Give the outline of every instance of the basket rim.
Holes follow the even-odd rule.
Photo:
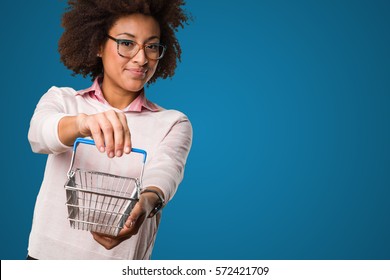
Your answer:
[[[139,199],[135,198],[133,198],[130,196],[119,195],[106,192],[101,192],[95,191],[88,189],[84,189],[82,188],[69,186],[65,185],[65,190],[69,190],[69,191],[85,193],[94,194],[100,196],[104,196],[112,198],[122,199],[129,200],[139,201]],[[115,192],[111,190],[109,190],[112,192]],[[131,195],[130,192],[129,195]]]
[[[73,172],[71,177],[74,177],[77,171],[78,172],[83,172],[93,174],[95,174],[107,176],[114,178],[120,178],[134,180],[139,180],[139,177],[134,177],[122,176],[114,174],[98,171],[91,170],[79,168],[76,168]]]

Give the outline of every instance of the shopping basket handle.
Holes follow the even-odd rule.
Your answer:
[[[74,143],[73,147],[73,151],[75,152],[78,144],[80,143],[85,144],[91,145],[95,145],[95,144],[94,140],[83,138],[77,138]],[[137,153],[139,153],[143,155],[143,163],[145,163],[146,162],[147,152],[144,150],[136,148],[132,148],[131,151]]]

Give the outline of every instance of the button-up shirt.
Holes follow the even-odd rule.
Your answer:
[[[72,155],[72,148],[61,143],[58,136],[58,123],[64,116],[74,116],[81,113],[88,114],[94,114],[108,110],[113,109],[105,100],[99,85],[99,80],[96,80],[90,88],[79,91],[69,88],[52,87],[40,100],[32,117],[28,136],[33,152],[49,154],[42,183],[35,205],[33,223],[29,241],[29,255],[38,259],[149,259],[151,254],[158,227],[160,214],[145,220],[138,233],[111,250],[107,250],[95,241],[89,232],[70,228],[66,203],[66,194],[64,188]],[[192,127],[187,117],[181,112],[174,110],[167,110],[147,100],[142,91],[139,96],[124,110],[131,134],[132,146],[146,151],[148,155],[145,165],[142,181],[142,187],[154,186],[160,188],[164,195],[166,201],[172,199],[183,177],[185,164],[192,142]],[[105,154],[99,153],[95,146],[79,145],[76,156],[79,160],[74,162],[89,170],[101,171],[117,175],[131,177],[139,176],[139,162],[134,153],[110,160]]]

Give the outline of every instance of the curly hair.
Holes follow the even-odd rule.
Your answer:
[[[101,60],[97,55],[99,49],[107,40],[107,33],[118,19],[129,14],[138,13],[151,16],[159,23],[161,32],[161,41],[167,48],[164,57],[160,60],[155,73],[153,77],[149,80],[149,84],[155,82],[157,78],[165,79],[173,76],[177,65],[177,61],[181,61],[181,48],[175,33],[177,32],[179,27],[183,28],[190,19],[182,8],[185,4],[185,0],[73,0],[69,0],[68,7],[62,18],[62,25],[64,32],[59,40],[58,49],[60,54],[60,58],[64,65],[73,72],[73,75],[80,74],[84,77],[90,75],[94,79],[103,73],[103,65]]]

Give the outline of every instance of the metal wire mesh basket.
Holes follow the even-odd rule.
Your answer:
[[[141,173],[139,178],[125,177],[101,172],[79,169],[81,168],[73,169],[77,146],[80,143],[92,145],[95,144],[93,140],[78,138],[74,143],[72,159],[68,173],[68,179],[65,184],[66,196],[66,204],[68,211],[68,219],[72,228],[96,232],[112,236],[117,236],[119,232],[123,227],[131,211],[138,200],[139,195],[144,164],[146,160],[146,151],[133,148],[132,152],[140,153],[144,155],[142,165]]]

